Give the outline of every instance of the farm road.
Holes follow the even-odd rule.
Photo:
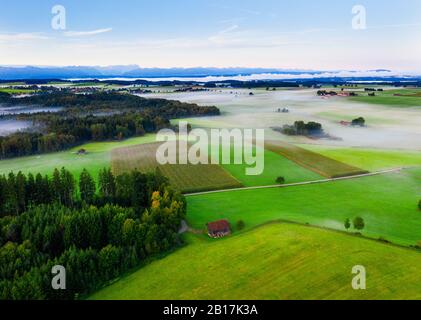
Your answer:
[[[391,173],[399,172],[403,170],[409,168],[402,167],[397,168],[380,171],[364,174],[345,177],[337,178],[326,179],[296,183],[279,185],[261,186],[253,187],[249,187],[230,189],[221,190],[204,192],[185,194],[186,197],[196,196],[209,194],[229,192],[249,190],[267,189],[276,188],[285,188],[301,186],[306,185],[319,184],[332,182],[336,181],[356,179],[360,178],[373,176]]]

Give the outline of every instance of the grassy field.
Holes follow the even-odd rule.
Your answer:
[[[274,185],[278,177],[285,177],[285,183],[291,183],[315,180],[319,180],[323,178],[322,176],[312,171],[308,170],[280,155],[270,151],[266,150],[264,152],[264,158],[265,164],[263,174],[254,176],[245,174],[248,165],[244,163],[240,165],[232,164],[222,164],[222,167],[238,180],[246,187],[261,186]],[[234,148],[232,148],[231,155],[234,153]]]
[[[416,166],[421,166],[421,152],[417,151],[395,150],[370,149],[333,147],[318,145],[300,145],[300,147],[319,153],[325,156],[347,164],[362,168],[370,171],[374,171],[399,167]]]
[[[92,295],[90,299],[108,300],[121,299],[166,299],[170,300],[225,299],[251,300],[257,299],[421,299],[421,275],[418,271],[421,263],[421,253],[412,250],[399,248],[364,239],[330,231],[290,224],[270,224],[236,236],[216,241],[209,241],[189,235],[187,246],[160,260],[155,261]],[[351,286],[353,276],[351,272],[354,265],[363,265],[367,270],[367,290],[354,291]]]
[[[51,174],[55,168],[67,167],[77,177],[85,167],[96,178],[100,169],[111,166],[112,160],[111,154],[114,149],[114,160],[120,159],[120,169],[114,161],[113,167],[117,173],[130,168],[146,169],[148,171],[156,169],[155,153],[152,149],[142,153],[143,147],[132,149],[132,146],[148,144],[155,142],[157,136],[153,134],[121,141],[101,142],[88,143],[70,150],[56,153],[10,159],[0,161],[0,174],[6,174],[11,171],[27,173],[29,172],[47,174]],[[247,164],[238,165],[230,164],[219,166],[214,165],[182,166],[167,166],[163,167],[163,173],[171,178],[176,186],[187,192],[195,192],[245,186],[253,186],[274,185],[277,177],[282,176],[286,179],[286,183],[290,183],[320,179],[321,176],[273,152],[265,150],[265,168],[262,175],[254,176],[247,176],[245,172]],[[82,148],[86,149],[88,154],[80,156],[75,153]],[[125,150],[126,147],[133,150]],[[140,157],[145,159],[139,161]]]
[[[12,86],[17,86],[24,85],[27,83],[19,81],[14,81],[16,82],[10,82],[2,83],[0,84],[0,88]]]
[[[328,178],[357,175],[368,172],[367,171],[338,161],[321,155],[294,145],[279,141],[267,141],[265,144],[265,148],[271,151],[279,154],[318,174]]]
[[[208,165],[204,164],[194,165],[190,164],[182,165],[166,165],[160,166],[156,160],[156,153],[157,149],[161,144],[159,143],[123,148],[119,148],[112,151],[112,169],[115,174],[119,174],[130,170],[137,169],[143,172],[153,172],[159,166],[163,175],[169,178],[171,184],[182,192],[187,193],[242,187],[242,184],[238,181],[222,168],[218,165]]]
[[[352,101],[389,106],[404,107],[421,107],[421,90],[417,89],[397,89],[395,90],[386,90],[382,92],[376,92],[376,96],[372,97],[368,96],[368,93],[360,93],[359,92],[360,96],[348,98]]]
[[[267,222],[280,219],[340,230],[344,230],[344,222],[347,218],[352,219],[358,216],[364,218],[366,225],[363,234],[369,237],[376,238],[382,237],[392,242],[404,245],[414,245],[421,240],[421,212],[417,206],[421,196],[421,169],[412,169],[397,173],[318,184],[283,188],[237,191],[188,197],[188,222],[193,228],[203,230],[208,222],[220,219],[227,219],[235,226],[238,220],[243,220],[247,228],[251,228]]]
[[[338,123],[341,121],[351,121],[357,118],[354,111],[334,111],[336,112],[328,111],[330,112],[324,111],[325,112],[320,112],[316,114],[316,116],[333,121]],[[370,116],[364,116],[367,124],[373,125],[377,125],[394,124],[399,123],[399,120],[395,119],[387,118],[387,116],[380,114],[376,116],[368,115]]]
[[[111,161],[111,152],[114,148],[123,146],[134,145],[155,141],[155,135],[147,135],[143,137],[139,137],[117,142],[105,142],[91,143],[66,151],[35,156],[23,157],[14,159],[0,160],[0,174],[8,174],[10,171],[27,173],[31,172],[33,173],[52,174],[54,169],[64,167],[71,171],[77,178],[85,167],[95,178],[97,178],[99,170],[105,167],[110,167]],[[86,149],[88,153],[85,155],[76,155],[77,151],[82,148]]]
[[[34,90],[24,89],[3,88],[0,88],[0,92],[3,92],[11,94],[31,94],[37,91]]]
[[[106,83],[98,82],[92,82],[86,81],[88,82],[84,82],[74,83],[70,85],[73,87],[103,87],[107,85]]]

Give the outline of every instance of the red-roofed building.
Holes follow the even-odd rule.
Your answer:
[[[352,122],[346,121],[340,121],[340,124],[343,126],[351,126],[352,124]]]
[[[208,233],[209,237],[214,238],[219,238],[224,237],[231,234],[231,230],[229,222],[226,220],[218,220],[220,221],[212,222],[207,224]]]

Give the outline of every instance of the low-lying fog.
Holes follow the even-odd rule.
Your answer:
[[[32,122],[28,121],[14,120],[0,120],[0,136],[5,136],[15,132],[27,129],[31,127],[32,127]]]
[[[404,108],[357,103],[350,101],[346,98],[342,97],[323,99],[316,95],[316,90],[311,89],[266,91],[262,90],[225,89],[200,92],[151,94],[142,95],[146,97],[157,97],[195,103],[202,105],[216,105],[222,112],[222,116],[201,118],[196,121],[202,126],[216,127],[263,128],[267,129],[267,137],[271,139],[289,140],[293,142],[345,146],[421,150],[421,98],[420,107]],[[292,123],[297,120],[321,122],[328,134],[342,139],[341,141],[325,140],[313,140],[303,137],[287,137],[279,133],[273,132],[269,127],[280,126]],[[348,121],[361,116],[366,119],[367,128],[359,128],[345,127],[340,124],[341,120]],[[278,108],[288,108],[290,113],[277,113]],[[248,95],[252,90],[255,95]]]
[[[19,114],[28,114],[44,112],[59,112],[63,108],[57,107],[42,107],[22,105],[12,106],[5,106],[0,104],[0,116],[7,116],[11,116]],[[0,136],[6,136],[13,133],[31,128],[33,128],[32,121],[26,121],[20,120],[10,119],[10,117],[6,117],[6,119],[0,119]]]
[[[42,112],[58,112],[63,109],[62,108],[56,107],[41,107],[20,105],[11,107],[9,106],[5,106],[0,104],[0,115],[13,115],[22,113],[27,114],[37,113]]]

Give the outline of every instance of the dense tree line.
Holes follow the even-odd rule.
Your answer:
[[[7,136],[0,136],[0,158],[8,158],[50,152],[61,151],[77,145],[77,142],[75,137],[71,135],[51,133],[44,134],[33,132],[18,132]]]
[[[149,99],[133,95],[110,92],[97,92],[90,94],[77,94],[65,92],[58,92],[56,93],[43,93],[21,98],[15,98],[7,93],[0,95],[0,102],[10,106],[17,105],[33,105],[45,107],[60,107],[65,109],[60,113],[63,115],[68,115],[72,113],[82,113],[98,111],[142,111],[153,118],[156,116],[160,116],[164,118],[170,118],[185,117],[195,115],[218,115],[220,110],[213,106],[206,107],[198,106],[197,104],[185,103],[178,101],[162,99]]]
[[[55,203],[72,208],[79,208],[84,204],[99,206],[107,204],[114,204],[126,207],[132,207],[139,211],[150,206],[150,196],[153,191],[162,191],[162,187],[168,183],[167,179],[158,171],[154,174],[143,174],[137,171],[130,173],[125,173],[115,177],[110,169],[100,170],[97,187],[94,179],[86,169],[82,171],[78,183],[72,174],[63,167],[61,170],[55,169],[51,177],[38,174],[34,175],[30,172],[27,176],[20,171],[16,174],[12,172],[7,175],[0,175],[0,217],[11,216],[16,216],[34,206]]]
[[[127,94],[107,93],[97,93],[86,95],[66,93],[55,93],[49,94],[45,93],[18,99],[6,94],[0,95],[0,102],[11,106],[17,104],[34,105],[48,107],[61,107],[65,109],[55,113],[18,114],[17,119],[32,121],[42,132],[20,132],[0,138],[0,158],[8,158],[64,150],[81,144],[87,141],[119,140],[135,136],[139,136],[165,128],[171,128],[170,119],[206,115],[218,115],[220,110],[215,107],[201,107],[197,105],[162,99],[147,99]]]
[[[0,299],[75,299],[100,287],[129,269],[138,266],[150,256],[167,251],[179,244],[178,231],[181,221],[185,217],[186,205],[184,198],[169,188],[165,179],[159,173],[147,175],[135,172],[115,177],[107,168],[101,171],[98,189],[88,172],[84,171],[79,180],[79,195],[76,195],[76,183],[66,170],[55,171],[53,178],[42,178],[49,192],[49,201],[42,200],[44,204],[30,205],[25,212],[16,215],[0,218]],[[51,285],[52,275],[51,270],[56,264],[66,267],[66,290],[53,290]],[[11,180],[18,180],[17,176]]]

